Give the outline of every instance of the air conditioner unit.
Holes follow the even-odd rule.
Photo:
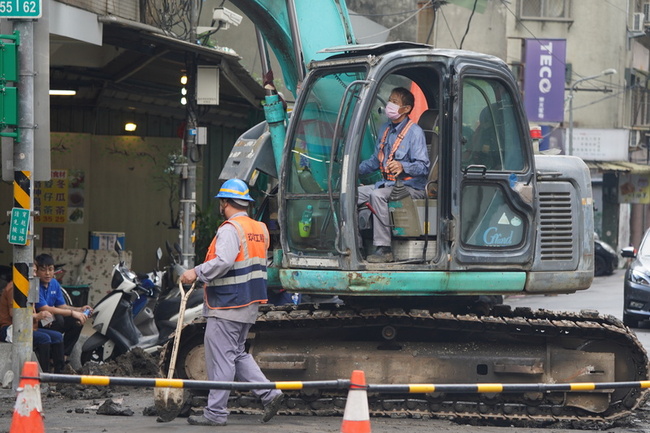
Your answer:
[[[634,13],[634,14],[631,32],[640,32],[644,31],[644,14],[642,13]]]
[[[649,23],[650,21],[650,2],[645,2],[647,3],[643,3],[643,6],[642,11],[644,15],[644,21],[645,23]]]

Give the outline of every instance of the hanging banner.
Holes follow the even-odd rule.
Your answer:
[[[566,39],[525,39],[525,46],[524,101],[528,119],[532,122],[562,122],[564,118],[564,101],[566,50]]]

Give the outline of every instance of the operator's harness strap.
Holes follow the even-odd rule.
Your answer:
[[[378,155],[379,162],[381,171],[385,180],[394,181],[397,179],[396,175],[389,171],[388,169],[384,164],[384,149],[389,132],[391,128],[390,124],[386,129],[381,140]],[[394,142],[388,156],[387,161],[393,160],[395,153],[409,130],[415,123],[410,118],[408,122],[400,132]],[[410,175],[409,177],[404,177],[403,180],[411,179]]]

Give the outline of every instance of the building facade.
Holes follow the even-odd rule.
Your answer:
[[[646,33],[650,22],[650,3],[636,0],[618,0],[591,2],[572,0],[530,0],[500,1],[484,0],[472,1],[456,0],[442,6],[435,11],[433,30],[429,42],[437,47],[460,48],[493,54],[505,60],[519,78],[525,99],[531,96],[530,83],[536,76],[526,74],[532,70],[547,79],[551,69],[535,69],[536,64],[527,64],[527,50],[536,42],[551,41],[564,47],[564,54],[551,53],[544,61],[564,64],[561,114],[551,121],[535,118],[537,113],[528,111],[532,126],[541,125],[546,142],[542,149],[578,156],[585,160],[592,170],[597,233],[606,241],[619,247],[631,244],[638,245],[645,229],[650,225],[648,183],[648,134],[650,123],[648,115],[648,82],[650,37]],[[429,27],[430,21],[419,24]]]

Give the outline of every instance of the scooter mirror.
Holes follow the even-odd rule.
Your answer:
[[[166,250],[168,254],[169,255],[173,257],[172,252],[172,248],[168,240],[165,241]]]
[[[156,252],[156,256],[158,261],[160,261],[163,255],[162,250],[159,246]]]
[[[174,244],[174,247],[177,252],[181,257],[182,255],[182,250],[180,246],[176,241]]]

